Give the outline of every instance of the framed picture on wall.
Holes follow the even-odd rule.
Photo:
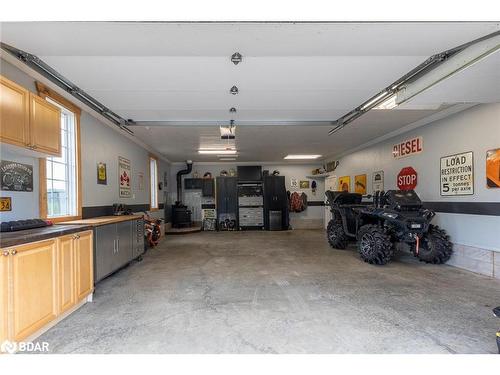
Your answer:
[[[500,148],[488,150],[486,154],[486,182],[488,188],[500,188]]]
[[[16,162],[12,161],[2,160],[0,162],[0,174],[1,190],[8,191],[29,192],[33,192],[33,166],[31,165]]]
[[[119,196],[122,198],[131,198],[131,169],[130,160],[119,156],[119,177],[118,175],[119,183]]]
[[[350,176],[343,176],[338,179],[338,183],[339,187],[338,186],[338,191],[344,191],[349,192],[350,190]]]
[[[99,162],[98,164],[97,162],[97,184],[106,185],[107,185],[107,176],[106,163]]]
[[[355,178],[354,185],[355,189],[355,193],[365,195],[367,191],[367,175],[365,174],[361,174],[363,175],[356,175]]]
[[[300,185],[300,189],[309,189],[310,187],[310,182],[307,180],[301,180],[299,184]]]
[[[378,191],[383,191],[384,189],[384,172],[382,171],[377,171],[372,174],[372,189],[373,193],[377,192]]]

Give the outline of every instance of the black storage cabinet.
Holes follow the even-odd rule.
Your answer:
[[[214,195],[214,179],[212,178],[206,178],[202,179],[202,196],[205,197],[213,197]]]
[[[238,207],[237,184],[237,177],[216,177],[216,193],[217,215],[217,222],[219,223],[223,217],[229,216],[234,217],[235,222],[235,228],[238,228]]]
[[[263,190],[264,196],[264,225],[266,230],[287,230],[289,226],[288,202],[285,184],[285,176],[264,176],[264,186]],[[280,221],[276,219],[277,210],[281,215],[281,227],[277,229],[275,223]],[[271,225],[270,216],[273,216],[274,220],[272,220],[274,225]]]

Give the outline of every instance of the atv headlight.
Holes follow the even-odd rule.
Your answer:
[[[396,219],[398,216],[398,214],[394,213],[384,213],[381,215],[388,217],[392,219]]]

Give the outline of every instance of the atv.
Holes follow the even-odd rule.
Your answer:
[[[333,215],[327,227],[327,236],[330,246],[337,249],[345,249],[350,241],[356,240],[360,257],[367,263],[381,265],[388,263],[393,257],[398,243],[406,243],[414,256],[425,263],[442,264],[449,260],[453,250],[452,245],[445,231],[430,223],[435,213],[423,207],[422,203],[415,191],[390,190],[386,192],[377,192],[372,196],[366,196],[356,193],[325,191],[327,202]]]

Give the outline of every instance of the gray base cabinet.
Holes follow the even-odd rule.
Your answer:
[[[144,223],[142,219],[139,220],[133,220],[99,226],[94,228],[94,258],[95,262],[94,266],[95,278],[96,283],[141,255],[144,251]]]

